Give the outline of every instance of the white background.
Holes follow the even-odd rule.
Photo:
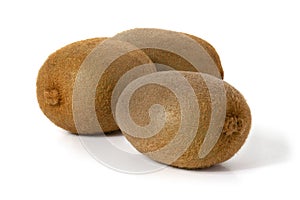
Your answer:
[[[299,199],[300,157],[300,143],[299,116],[300,111],[299,82],[300,8],[297,1],[286,0],[278,1],[243,1],[239,0],[213,1],[165,1],[161,0],[143,1],[55,1],[16,1],[0,1],[0,53],[1,57],[0,88],[0,118],[1,122],[0,155],[0,199],[103,199],[107,198],[132,199],[258,199]],[[210,42],[218,50],[225,72],[225,80],[241,91],[247,99],[252,110],[253,126],[246,144],[234,158],[218,166],[204,170],[192,171],[168,168],[155,173],[140,175],[123,174],[108,168],[94,160],[82,146],[78,138],[53,125],[39,110],[35,94],[35,83],[38,71],[49,54],[68,43],[92,37],[111,36],[124,30],[138,27],[152,27],[184,32],[196,35]]]

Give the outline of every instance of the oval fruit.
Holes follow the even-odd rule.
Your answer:
[[[225,161],[232,157],[241,147],[244,143],[249,133],[251,125],[251,115],[249,107],[245,99],[240,92],[224,81],[215,77],[206,74],[193,72],[184,72],[168,71],[166,72],[159,72],[143,76],[128,84],[120,96],[116,108],[116,120],[122,132],[133,146],[139,151],[145,154],[156,161],[180,168],[205,168]]]
[[[150,28],[137,28],[121,32],[112,38],[128,42],[142,49],[151,59],[157,66],[158,71],[174,70],[179,71],[189,71],[206,73],[214,76],[223,79],[224,74],[219,56],[214,47],[204,40],[198,37],[189,34],[166,30]]]
[[[124,74],[138,66],[145,66],[138,74],[133,74],[130,78],[132,79],[155,71],[155,68],[148,56],[142,51],[132,45],[122,42],[122,43],[104,38],[95,38],[76,42],[68,45],[60,49],[48,57],[48,58],[41,68],[38,75],[36,87],[37,97],[40,107],[43,112],[53,123],[62,128],[73,133],[88,134],[93,134],[99,132],[108,132],[118,130],[118,127],[115,122],[113,117],[111,105],[113,91],[119,80]],[[118,87],[125,87],[124,84]],[[96,121],[92,121],[96,117]],[[98,128],[99,124],[101,129]]]

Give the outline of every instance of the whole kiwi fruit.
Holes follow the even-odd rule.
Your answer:
[[[158,72],[141,77],[131,82],[123,91],[119,98],[116,108],[116,120],[122,132],[133,146],[139,151],[148,156],[156,161],[170,165],[175,167],[193,169],[198,168],[205,168],[225,161],[231,158],[241,147],[244,143],[249,133],[251,125],[251,116],[250,109],[245,99],[241,93],[229,84],[222,80],[210,75],[196,72],[164,71],[166,72]]]
[[[49,56],[39,71],[36,86],[37,97],[39,105],[44,114],[56,125],[72,133],[79,134],[95,134],[99,131],[104,132],[110,132],[118,129],[113,117],[111,106],[111,101],[113,90],[119,79],[127,72],[140,65],[152,65],[152,62],[144,52],[126,43],[109,42],[107,38],[94,38],[76,42],[68,45],[58,50]],[[91,79],[96,85],[95,91],[90,89],[94,96],[89,97],[91,102],[95,104],[94,108],[101,130],[95,129],[88,123],[94,114],[93,112],[83,109],[81,111],[80,107],[85,108],[87,102],[84,96],[74,94],[74,90],[81,86],[87,87],[81,89],[82,94],[87,90]],[[120,54],[111,62],[107,68],[103,69],[102,62],[97,67],[97,63],[108,58],[116,52]],[[74,109],[78,110],[78,114],[84,119],[76,124],[74,120]],[[103,71],[101,75],[95,73],[98,69]],[[84,80],[78,81],[78,73]],[[94,68],[89,68],[89,65],[95,65]],[[149,73],[146,69],[143,73]],[[80,131],[77,129],[80,124]],[[151,71],[151,67],[147,68]],[[75,82],[77,84],[75,89]],[[77,107],[74,107],[75,103]]]
[[[193,35],[167,30],[151,28],[136,28],[122,32],[114,36],[113,38],[131,43],[144,51],[157,66],[158,71],[163,71],[172,69],[179,71],[189,71],[206,73],[217,77],[223,79],[224,73],[219,56],[214,47],[204,40]]]

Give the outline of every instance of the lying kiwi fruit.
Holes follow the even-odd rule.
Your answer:
[[[84,68],[86,69],[80,69],[82,65],[86,65],[96,63],[109,57],[114,53],[121,52],[112,63],[110,63],[109,67],[104,69],[102,76],[95,79],[98,83],[94,97],[91,97],[95,104],[95,111],[100,125],[103,132],[109,132],[119,130],[115,122],[112,114],[111,105],[112,92],[119,79],[127,72],[137,66],[145,64],[153,65],[153,70],[155,68],[148,56],[142,51],[126,43],[109,45],[107,38],[94,38],[72,43],[62,48],[50,55],[39,71],[36,86],[37,98],[41,109],[46,116],[56,125],[72,133],[87,134],[92,134],[97,133],[97,130],[87,127],[81,128],[79,133],[76,127],[73,114],[74,109],[73,94],[75,84],[78,73],[84,74],[84,80],[78,85],[89,85],[89,80],[96,77],[92,77],[95,70],[104,66],[98,66],[94,69]],[[79,114],[87,120],[80,123],[88,125],[88,120],[93,117],[93,113],[84,110]],[[88,56],[95,52],[98,48],[103,50],[109,56],[103,57],[101,53],[93,55],[94,57]],[[82,107],[87,103],[82,99],[76,99],[79,103],[82,102]],[[107,45],[103,47],[99,46],[106,42]],[[87,63],[87,56],[89,58]]]
[[[139,151],[145,154],[156,161],[180,168],[205,168],[225,161],[232,157],[241,147],[244,143],[249,133],[251,125],[251,115],[250,110],[242,94],[233,87],[224,81],[213,76],[201,73],[193,72],[185,72],[168,71],[164,72],[158,72],[141,77],[131,82],[123,91],[119,98],[116,108],[116,120],[122,132],[133,146]]]
[[[128,42],[138,47],[144,51],[157,66],[158,71],[164,71],[167,69],[171,69],[179,71],[189,71],[207,73],[223,79],[224,74],[219,57],[214,47],[204,40],[195,36],[183,33],[160,29],[146,28],[135,28],[137,29],[128,30],[120,33],[112,38]]]

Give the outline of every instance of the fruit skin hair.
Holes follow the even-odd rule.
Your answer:
[[[168,66],[178,71],[183,71],[204,72],[198,69],[188,60],[187,60],[180,55],[180,53],[172,52],[171,48],[168,50],[160,48],[148,47],[144,44],[148,44],[150,46],[157,43],[163,44],[167,43],[170,47],[175,45],[177,49],[185,48],[185,51],[192,55],[200,52],[195,52],[186,45],[187,42],[191,42],[190,39],[194,40],[194,45],[198,44],[207,52],[201,55],[199,59],[204,59],[200,62],[202,62],[210,57],[215,64],[214,68],[215,66],[219,72],[214,71],[214,69],[209,69],[205,73],[217,76],[222,79],[224,78],[224,73],[219,56],[217,52],[213,46],[205,40],[193,35],[185,33],[172,31],[168,30],[151,28],[137,28],[125,31],[124,31],[113,37],[117,39],[128,42],[138,47],[146,53],[154,63],[161,64]],[[199,47],[197,50],[200,51]],[[164,70],[158,70],[161,71],[166,71]],[[163,46],[158,45],[158,47]]]
[[[44,114],[56,125],[74,134],[78,134],[74,122],[72,104],[73,90],[76,77],[81,65],[94,48],[108,38],[93,38],[72,43],[58,50],[50,55],[39,71],[37,79],[36,88],[37,97],[39,105]],[[104,133],[118,130],[118,127],[114,121],[111,109],[111,94],[118,79],[127,71],[142,64],[153,63],[146,54],[140,50],[134,50],[118,58],[105,70],[103,75],[99,81],[95,98],[95,108],[98,120]],[[97,133],[83,132],[81,134],[95,134]],[[89,113],[82,113],[85,115],[89,115]],[[87,76],[87,81],[90,79]]]
[[[150,122],[149,108],[153,105],[159,104],[163,106],[165,110],[165,114],[166,118],[164,126],[156,135],[146,138],[133,136],[132,134],[123,130],[122,125],[120,128],[127,139],[138,151],[145,154],[154,160],[166,164],[176,167],[189,169],[206,168],[225,161],[231,158],[243,145],[249,133],[251,125],[251,114],[250,109],[245,99],[241,93],[233,87],[224,81],[209,75],[205,75],[200,73],[190,72],[180,72],[190,84],[195,92],[201,113],[199,119],[199,123],[196,135],[191,143],[180,157],[179,157],[171,163],[166,162],[172,155],[175,151],[170,150],[161,154],[152,154],[158,151],[172,141],[178,133],[181,120],[180,104],[178,102],[175,94],[167,88],[157,84],[147,84],[137,89],[130,98],[129,110],[132,120],[139,126],[147,126]],[[212,91],[218,96],[220,90],[217,85],[224,84],[226,99],[225,105],[226,115],[222,130],[216,143],[208,154],[203,158],[199,158],[199,152],[211,122],[212,106],[212,100],[218,105],[219,98],[211,99],[210,92],[203,77],[210,81],[214,87]],[[128,92],[126,87],[120,97],[119,102],[123,102],[122,97]],[[151,117],[154,119],[159,117],[159,114],[154,112]],[[178,148],[185,143],[180,142],[173,148]],[[122,118],[118,121],[124,120],[125,125],[127,119]],[[156,72],[159,73],[175,73],[173,72]],[[139,78],[140,81],[149,75]],[[219,108],[216,106],[216,112],[219,113]],[[136,81],[136,80],[126,86],[128,87]],[[189,101],[190,96],[187,96],[187,101]],[[175,83],[179,85],[182,83]]]

